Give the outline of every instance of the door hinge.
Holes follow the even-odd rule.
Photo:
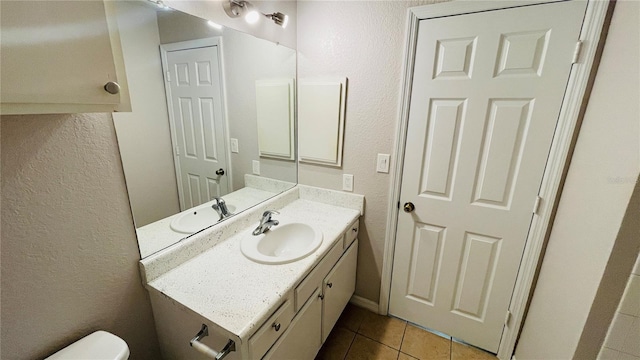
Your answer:
[[[580,40],[578,40],[575,46],[572,62],[572,64],[579,63],[577,62],[581,59],[580,58],[583,42]]]
[[[177,146],[175,146],[175,155],[178,156],[180,155],[179,147]]]
[[[400,201],[398,201],[397,206],[398,210],[400,207]]]
[[[509,326],[509,323],[511,319],[511,314],[510,310],[507,310],[504,321],[504,325],[507,326]]]
[[[537,196],[534,205],[533,210],[533,214],[538,215],[539,215],[539,210],[542,200],[543,199],[539,196]]]
[[[166,80],[167,82],[171,82],[171,80],[170,71],[166,71]]]

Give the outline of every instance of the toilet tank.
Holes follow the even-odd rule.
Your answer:
[[[129,356],[129,349],[125,341],[117,336],[105,331],[99,330],[75,342],[46,358],[46,360],[67,360],[80,359],[84,360],[88,359],[95,360],[126,360]]]

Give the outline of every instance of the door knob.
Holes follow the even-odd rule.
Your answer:
[[[413,203],[412,202],[408,202],[404,204],[404,211],[408,213],[410,213],[414,211],[415,209],[415,207]]]
[[[216,176],[217,175],[221,176],[225,174],[225,171],[221,168],[222,169],[218,169],[216,172]]]
[[[120,86],[118,83],[110,81],[111,82],[107,82],[104,86],[105,91],[106,91],[111,94],[118,94],[120,91]]]

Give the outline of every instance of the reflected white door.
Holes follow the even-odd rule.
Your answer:
[[[420,21],[401,190],[401,204],[412,202],[416,210],[408,214],[400,209],[397,231],[389,312],[396,316],[455,337],[492,352],[497,352],[505,319],[530,225],[536,200],[562,102],[587,1],[570,1],[447,17]]]
[[[168,51],[166,57],[166,82],[172,127],[172,133],[181,210],[196,206],[228,193],[227,159],[222,104],[222,88],[219,67],[219,54],[217,45],[205,47]]]

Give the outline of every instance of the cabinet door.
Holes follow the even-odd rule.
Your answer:
[[[105,105],[109,105],[114,110],[121,101],[121,94],[112,94],[103,89],[107,82],[117,82],[121,69],[114,59],[114,53],[120,55],[119,42],[116,29],[110,26],[103,1],[2,1],[1,23],[1,49],[0,60],[4,71],[1,80],[3,113],[28,113],[28,110],[13,111],[13,105],[22,104],[23,108],[31,105],[32,113],[74,111],[73,107],[59,108],[60,104],[76,105],[80,108],[87,105],[103,105],[99,110],[103,110]],[[41,110],[45,104],[50,107]]]
[[[313,359],[321,346],[321,318],[322,302],[320,298],[320,289],[317,289],[311,297],[298,313],[285,333],[276,343],[266,355],[263,359],[272,359],[276,360],[289,359]]]
[[[356,240],[345,253],[325,279],[323,283],[324,298],[323,303],[322,328],[322,342],[324,342],[344,309],[354,292],[355,288],[358,240]]]

